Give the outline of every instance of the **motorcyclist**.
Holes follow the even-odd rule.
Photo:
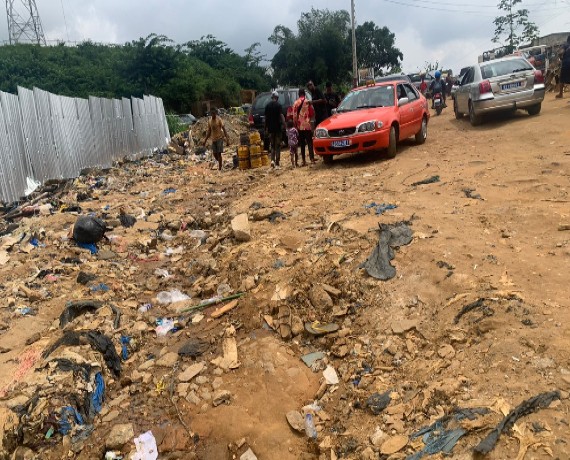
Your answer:
[[[440,93],[443,101],[443,108],[447,107],[446,104],[446,100],[445,81],[441,77],[441,72],[437,69],[435,73],[435,78],[430,84],[430,90],[432,98],[432,110],[434,107],[433,102],[433,98],[436,93]]]

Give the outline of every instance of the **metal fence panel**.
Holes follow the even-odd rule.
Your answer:
[[[147,95],[141,98],[104,99],[89,96],[89,100],[55,95],[37,88],[31,90],[18,86],[18,95],[0,92],[0,199],[5,202],[17,201],[26,191],[28,177],[42,183],[50,179],[76,177],[84,167],[110,167],[113,161],[122,158],[138,158],[152,154],[154,149],[165,147],[170,139],[162,99]]]

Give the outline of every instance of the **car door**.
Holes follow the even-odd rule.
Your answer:
[[[423,105],[419,96],[419,92],[410,84],[404,84],[408,99],[412,109],[412,116],[410,126],[411,135],[415,135],[419,131],[421,127],[421,123],[423,112]]]
[[[464,74],[459,87],[457,91],[456,98],[458,111],[461,113],[468,113],[468,103],[470,95],[471,87],[473,82],[474,76],[474,67],[469,67],[465,74]]]
[[[411,135],[412,127],[411,125],[414,117],[413,101],[408,101],[399,106],[400,120],[399,136],[399,140],[405,139]],[[396,88],[396,92],[398,101],[399,101],[403,98],[408,98],[407,92],[404,83],[399,83]]]

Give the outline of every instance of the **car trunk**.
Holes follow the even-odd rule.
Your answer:
[[[488,80],[492,91],[495,96],[499,96],[512,94],[533,89],[535,77],[533,68],[526,62],[522,60],[507,61],[489,64],[481,68],[483,80]]]

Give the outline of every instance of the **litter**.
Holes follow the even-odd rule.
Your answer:
[[[16,313],[20,315],[25,316],[33,313],[32,309],[29,307],[18,307],[13,311]]]
[[[490,316],[494,313],[493,310],[485,305],[485,301],[488,300],[484,298],[480,298],[475,301],[464,306],[457,314],[454,319],[454,324],[458,324],[463,315],[477,309],[482,309],[484,316]]]
[[[394,277],[396,273],[396,269],[391,265],[390,261],[395,258],[394,248],[409,244],[412,240],[413,231],[408,227],[406,221],[394,224],[379,224],[380,229],[379,242],[369,257],[359,267],[364,268],[371,277],[382,280],[388,280]]]
[[[336,385],[339,383],[339,379],[336,370],[330,365],[329,364],[323,372],[323,377],[325,378],[325,382],[329,385]]]
[[[157,326],[155,330],[157,337],[162,337],[166,336],[169,332],[173,331],[174,332],[179,329],[175,325],[175,321],[171,319],[164,318],[160,318],[156,320]]]
[[[375,393],[370,396],[367,400],[365,404],[370,410],[374,415],[378,415],[388,407],[391,401],[391,397],[390,395],[391,391],[387,391],[383,393]]]
[[[61,434],[66,435],[72,430],[72,424],[84,425],[83,419],[76,409],[71,406],[64,406],[61,410],[59,425],[59,430]],[[71,416],[71,419],[68,417]]]
[[[435,183],[440,181],[440,179],[439,175],[435,175],[426,179],[416,182],[412,183],[411,186],[415,186],[428,184]]]
[[[121,350],[121,356],[124,362],[125,361],[129,358],[128,351],[128,346],[131,340],[131,337],[125,336],[121,336],[120,340],[122,349]]]
[[[216,296],[206,300],[194,306],[182,309],[179,313],[186,313],[193,312],[198,310],[203,309],[209,306],[214,305],[230,300],[237,299],[246,294],[244,293],[235,293],[237,294],[230,295],[226,297],[222,297]]]
[[[169,291],[163,291],[158,293],[156,298],[160,304],[167,305],[173,303],[189,300],[192,298],[187,295],[176,289]]]
[[[480,194],[476,193],[477,194],[472,193],[476,190],[474,189],[472,189],[466,188],[462,190],[467,198],[479,200],[483,200],[483,199]]]
[[[370,203],[370,204],[363,206],[367,209],[374,209],[376,215],[380,215],[384,213],[385,211],[398,208],[397,207],[397,205],[391,204],[381,203],[383,204],[378,204],[374,202]]]
[[[93,392],[90,396],[89,405],[89,417],[92,419],[101,412],[102,408],[102,404],[104,400],[105,394],[105,385],[103,377],[101,373],[97,372],[95,375],[94,384],[95,382],[95,388]]]
[[[166,269],[157,268],[154,273],[155,275],[160,277],[166,279],[173,277]],[[173,292],[172,290],[171,293]]]
[[[90,289],[91,292],[107,292],[111,289],[107,285],[103,283],[99,283],[99,284],[91,286]]]
[[[151,431],[147,431],[138,437],[134,439],[136,450],[132,458],[134,460],[156,460],[158,457],[158,450],[156,440]]]
[[[96,243],[102,240],[107,229],[105,222],[98,218],[91,216],[80,216],[75,223],[73,230],[73,239],[78,243],[87,244]]]
[[[177,353],[181,356],[186,356],[190,357],[195,358],[201,355],[208,350],[209,344],[206,342],[193,339],[195,340],[190,340],[180,347]]]
[[[314,352],[305,355],[301,357],[302,361],[310,368],[312,369],[314,364],[325,357],[325,354],[322,352]]]
[[[169,194],[176,193],[177,190],[174,188],[169,188],[165,189],[162,193],[165,195]]]
[[[324,335],[326,334],[335,332],[339,330],[338,324],[334,323],[322,323],[318,321],[311,322],[313,323],[307,322],[305,324],[305,330],[309,333],[316,336]]]
[[[89,312],[93,312],[97,310],[103,306],[102,302],[98,301],[82,300],[84,301],[67,302],[66,306],[64,310],[60,315],[59,322],[60,328],[62,328],[68,323],[72,321],[76,318],[84,314]]]
[[[511,410],[497,426],[473,449],[476,453],[484,455],[490,452],[495,446],[502,432],[510,430],[519,418],[530,414],[542,409],[546,408],[555,400],[560,400],[561,396],[559,390],[542,393],[527,400],[518,405],[515,409]]]
[[[92,254],[97,254],[98,250],[97,246],[93,243],[86,243],[78,242],[76,241],[77,246],[83,249],[88,249],[91,253]]]
[[[121,207],[120,211],[119,220],[122,226],[126,228],[129,228],[135,225],[137,219],[133,216],[126,214],[124,210]]]

